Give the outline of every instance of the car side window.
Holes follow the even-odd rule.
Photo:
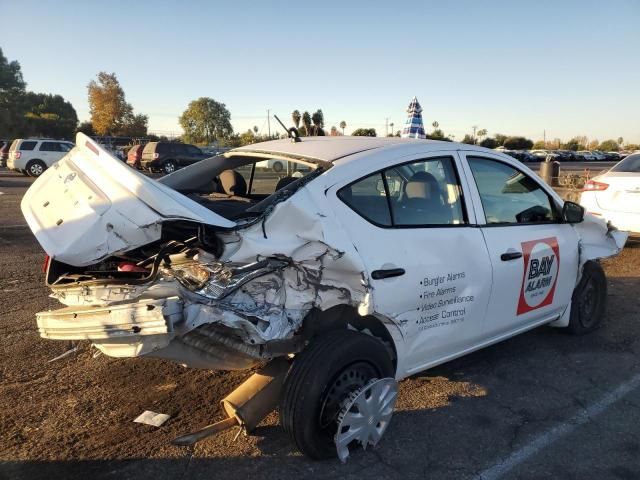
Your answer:
[[[364,218],[380,226],[407,227],[422,227],[462,225],[467,223],[462,205],[461,190],[455,171],[452,157],[438,157],[399,165],[371,175],[342,188],[338,193],[339,198]]]
[[[57,152],[61,151],[58,143],[56,142],[42,142],[39,147],[39,151],[56,152]]]
[[[72,150],[73,149],[73,145],[65,143],[60,143],[59,146],[60,151],[63,152],[68,152]]]
[[[394,226],[414,226],[459,225],[465,223],[461,199],[461,191],[455,173],[452,157],[439,157],[396,166],[384,172],[388,189]]]
[[[361,216],[372,223],[381,226],[392,226],[388,200],[385,191],[383,176],[381,171],[368,176],[351,184],[346,186],[339,190],[338,197],[353,210]]]
[[[201,154],[201,150],[194,146],[188,145],[187,147],[186,145],[187,152],[192,155],[197,155]]]
[[[547,192],[532,178],[508,164],[496,160],[468,155],[467,159],[479,192],[487,224],[525,224],[554,222],[558,220],[557,213]]]
[[[19,148],[19,150],[28,151],[34,150],[35,146],[36,146],[37,142],[33,141],[26,141],[22,142]]]

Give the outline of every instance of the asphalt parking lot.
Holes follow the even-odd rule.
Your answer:
[[[403,381],[395,415],[379,447],[352,455],[347,464],[309,461],[296,452],[278,424],[277,412],[268,416],[253,436],[245,437],[231,430],[188,449],[172,446],[169,441],[180,434],[223,418],[217,402],[244,379],[246,374],[188,370],[158,359],[120,360],[100,355],[86,343],[79,344],[77,352],[61,360],[48,362],[71,347],[65,342],[44,341],[37,336],[34,314],[41,309],[57,308],[57,302],[49,298],[40,269],[44,255],[19,212],[20,199],[33,180],[0,169],[0,433],[0,479],[81,479],[258,478],[279,479],[314,478],[573,479],[640,479],[640,248],[631,244],[619,257],[604,262],[609,281],[609,306],[605,325],[591,335],[574,338],[546,326]],[[133,419],[145,410],[167,413],[172,418],[160,428],[133,423]]]

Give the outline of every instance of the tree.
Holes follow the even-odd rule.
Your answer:
[[[513,136],[507,138],[504,143],[505,148],[512,150],[518,150],[531,149],[534,143],[533,141],[524,137],[520,136]]]
[[[377,136],[376,131],[374,128],[359,128],[352,132],[351,136],[364,136],[375,137]]]
[[[202,97],[189,103],[188,107],[178,119],[185,133],[185,141],[192,143],[210,143],[213,141],[230,136],[233,132],[233,128],[230,121],[231,116],[225,105],[209,97]]]
[[[305,111],[302,116],[302,121],[305,133],[305,135],[311,135],[311,131],[312,121],[311,116],[308,111]]]
[[[583,150],[586,148],[584,143],[582,143],[580,137],[575,137],[570,140],[567,143],[563,144],[563,149],[565,149],[573,151]]]
[[[431,133],[426,135],[427,140],[428,139],[435,140],[448,140],[441,129],[435,128]],[[436,123],[438,122],[433,122]]]
[[[498,133],[494,135],[494,138],[499,146],[503,146],[508,136],[501,134]]]
[[[339,134],[337,128],[334,126],[332,126],[330,130],[330,136],[338,136]]]
[[[91,122],[89,121],[83,121],[78,127],[76,131],[77,132],[81,132],[88,136],[95,136],[95,131]]]
[[[134,115],[133,113],[128,113],[121,127],[116,131],[116,135],[132,137],[146,137],[148,132],[148,116],[141,114]]]
[[[478,130],[476,135],[477,135],[478,138],[481,138],[486,136],[488,132],[487,133],[487,129],[482,129]]]
[[[488,137],[484,139],[479,143],[480,146],[491,149],[494,149],[499,146],[497,140],[496,142],[495,138]]]
[[[292,118],[294,125],[296,129],[299,129],[301,117],[299,110],[298,111],[297,109],[292,112]]]
[[[590,141],[587,147],[589,151],[590,150],[595,150],[598,148],[599,142],[597,139],[593,139],[595,140]]]
[[[604,152],[613,151],[618,151],[619,149],[619,145],[614,139],[610,139],[604,141],[600,143],[597,149],[601,151],[606,151]]]
[[[239,136],[240,144],[242,146],[252,144],[257,142],[258,140],[256,136],[254,134],[251,129],[248,129],[247,131],[243,133]]]
[[[435,131],[436,130],[437,130],[439,126],[439,123],[436,121],[435,120],[432,124],[432,125]]]
[[[473,136],[466,133],[461,143],[474,145],[475,144],[475,140]]]
[[[341,121],[339,125],[342,130],[343,136],[344,134],[344,132],[347,125],[345,121],[343,121],[345,120]]]
[[[545,141],[543,140],[539,140],[534,143],[532,148],[535,149],[545,149],[546,147]]]
[[[253,129],[254,134],[256,134],[257,136],[258,131],[258,127],[256,126],[254,126]]]
[[[324,136],[324,129],[323,131],[324,123],[324,118],[322,110],[318,109],[311,117],[313,124],[313,136]]]
[[[27,92],[24,97],[26,125],[26,130],[30,136],[35,136],[71,139],[76,130],[78,120],[76,112],[72,105],[61,96],[57,95]]]
[[[13,61],[9,62],[0,48],[0,137],[5,138],[14,138],[21,135],[21,129],[24,128],[25,121],[24,116],[25,112],[24,97],[26,84],[23,78],[20,65],[18,61]]]
[[[88,93],[91,119],[94,129],[98,135],[115,135],[122,127],[125,123],[126,119],[133,115],[133,108],[126,102],[124,91],[120,85],[115,73],[100,72],[97,77],[97,81],[93,79],[88,85]]]
[[[624,139],[622,138],[624,137],[618,137],[617,142],[620,147],[622,147]]]

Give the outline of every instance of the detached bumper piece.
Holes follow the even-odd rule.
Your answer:
[[[67,307],[59,310],[42,312],[37,313],[37,325],[41,337],[56,340],[90,340],[94,341],[111,340],[134,341],[142,336],[169,334],[173,332],[173,325],[183,319],[183,303],[177,296],[161,299],[150,299],[132,303],[99,307]]]

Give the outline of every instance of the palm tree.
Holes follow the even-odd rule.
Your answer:
[[[344,120],[340,122],[340,125],[339,125],[342,130],[343,136],[344,134],[344,132],[347,125],[345,121]]]
[[[305,111],[302,115],[302,121],[303,125],[305,128],[307,135],[310,135],[311,131],[311,127],[312,123],[311,116],[308,111]]]
[[[439,125],[440,124],[436,121],[435,120],[432,124],[432,126],[435,128],[433,129],[438,129]]]
[[[254,126],[253,129],[254,134],[257,134],[258,132],[258,127],[256,126]]]
[[[300,124],[301,116],[300,112],[297,109],[292,112],[292,119],[296,129],[298,129]]]

